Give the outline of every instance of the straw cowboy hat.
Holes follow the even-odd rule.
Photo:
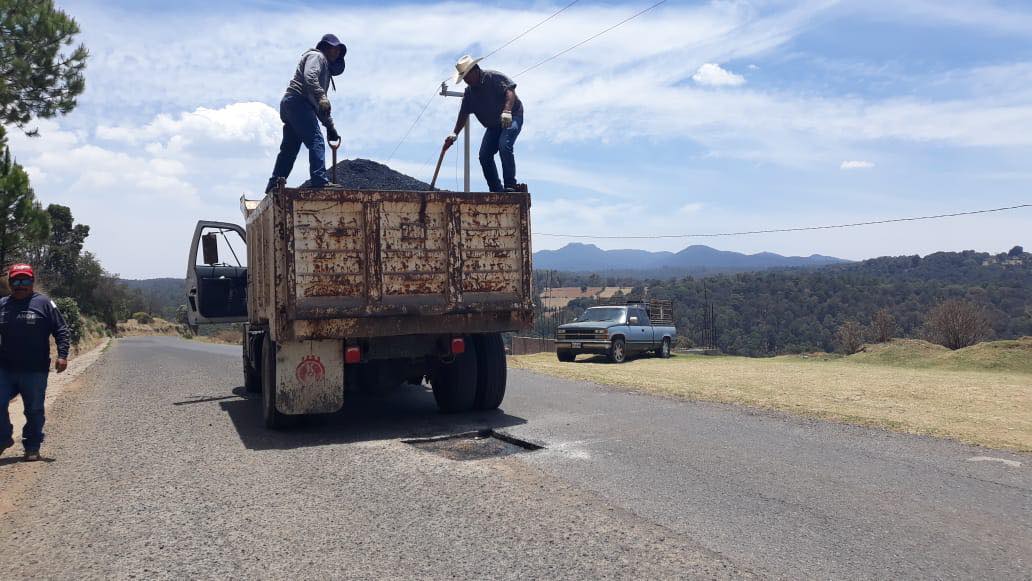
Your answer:
[[[453,84],[457,84],[461,82],[468,72],[482,60],[482,58],[473,59],[470,55],[463,55],[458,61],[455,66],[457,72],[456,73],[453,79]]]

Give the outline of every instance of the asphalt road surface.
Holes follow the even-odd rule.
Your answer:
[[[10,451],[0,461],[0,575],[4,578],[679,578],[902,578],[1027,579],[1032,577],[1032,456],[723,406],[657,398],[513,370],[502,412],[445,416],[437,414],[429,391],[410,385],[382,396],[351,396],[341,414],[309,421],[289,433],[266,432],[260,425],[258,401],[242,392],[239,347],[209,345],[169,338],[131,338],[117,341],[49,411],[45,463],[21,464]],[[532,452],[494,439],[406,442],[489,428],[545,447]]]

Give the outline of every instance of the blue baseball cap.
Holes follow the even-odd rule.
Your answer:
[[[318,47],[324,44],[332,47],[343,46],[343,43],[339,40],[337,36],[333,34],[325,34],[317,45]]]

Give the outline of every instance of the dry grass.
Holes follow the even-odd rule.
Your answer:
[[[568,378],[691,399],[740,404],[859,424],[885,427],[904,432],[952,438],[969,443],[1032,452],[1032,373],[1019,370],[993,371],[992,353],[1005,352],[1003,359],[1018,361],[1021,357],[1013,357],[1014,346],[988,344],[939,368],[920,358],[917,368],[905,366],[899,357],[890,365],[864,362],[863,356],[836,358],[790,356],[765,359],[681,355],[667,360],[642,358],[619,365],[606,364],[599,358],[580,357],[577,363],[559,363],[553,353],[511,357],[511,366]],[[1015,364],[1020,370],[1025,364],[1023,359]],[[972,370],[970,361],[976,361],[978,370]]]

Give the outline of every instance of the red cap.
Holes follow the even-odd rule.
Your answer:
[[[8,277],[12,279],[21,276],[32,278],[34,278],[34,273],[32,267],[27,264],[13,264],[8,271]]]

